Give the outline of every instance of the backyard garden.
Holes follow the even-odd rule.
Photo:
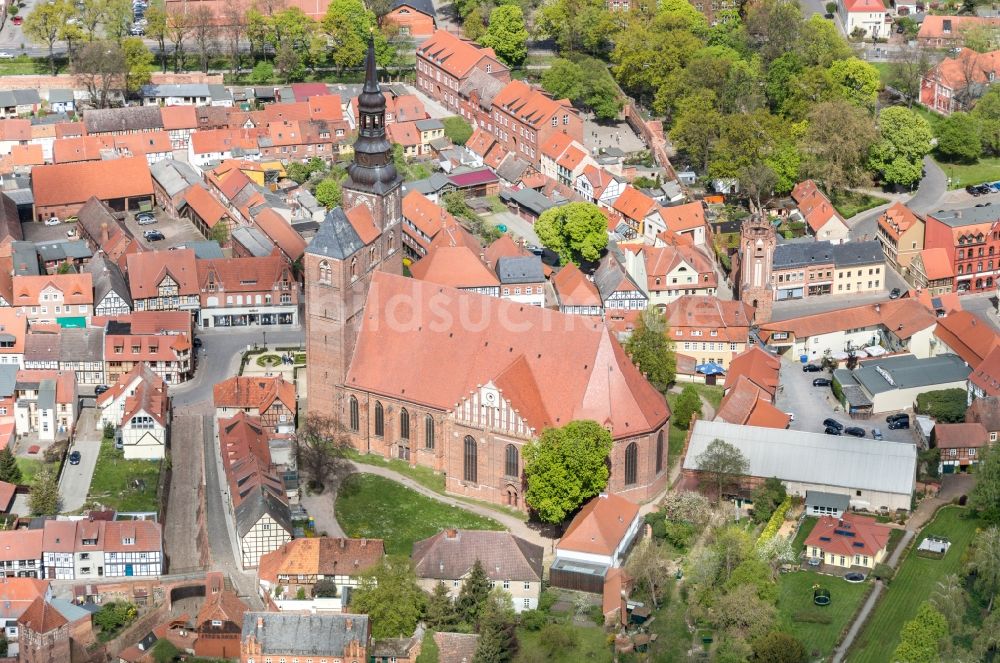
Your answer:
[[[115,448],[113,430],[109,436],[107,430],[101,442],[101,447],[87,499],[87,504],[100,504],[107,508],[125,512],[158,512],[157,489],[162,461],[146,460],[125,460],[123,451]]]

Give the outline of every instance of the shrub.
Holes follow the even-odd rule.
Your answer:
[[[539,598],[538,610],[544,613],[549,613],[552,607],[558,600],[559,596],[555,591],[550,589],[544,591]]]
[[[603,626],[605,622],[605,618],[601,605],[592,605],[588,608],[587,613],[591,620],[598,626]]]
[[[521,624],[527,631],[538,631],[545,625],[548,619],[546,614],[539,609],[523,611],[520,616]]]
[[[967,392],[963,389],[955,388],[925,392],[918,395],[915,409],[917,413],[929,415],[939,422],[954,423],[964,421],[965,414],[967,407]]]
[[[695,525],[686,522],[664,521],[664,537],[666,541],[676,548],[682,550],[686,550],[694,541],[697,535],[698,531]]]
[[[778,532],[791,505],[791,496],[787,496],[774,512],[763,530],[757,540],[757,545],[759,546],[773,538]]]
[[[58,463],[62,461],[68,450],[69,444],[69,440],[61,440],[54,443],[44,450],[43,457],[46,463]]]
[[[890,582],[894,575],[894,569],[887,564],[883,563],[878,563],[873,569],[871,575],[886,584]]]

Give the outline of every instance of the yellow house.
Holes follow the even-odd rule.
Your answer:
[[[878,523],[874,518],[851,513],[845,513],[839,517],[825,516],[820,518],[805,542],[807,557],[829,565],[844,568],[858,566],[870,569],[885,559],[891,528]]]

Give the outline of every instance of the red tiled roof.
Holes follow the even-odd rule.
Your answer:
[[[179,295],[198,295],[197,273],[194,250],[190,249],[178,249],[170,251],[149,251],[127,256],[128,277],[132,299],[145,299],[157,296],[159,284],[168,276],[177,283]]]
[[[435,203],[418,191],[412,190],[402,199],[402,212],[404,219],[410,222],[424,235],[432,240],[440,230],[457,225],[455,218],[442,207]],[[429,241],[421,237],[414,237],[425,249]]]
[[[929,39],[961,39],[964,32],[973,26],[1000,27],[1000,19],[975,16],[952,16],[927,14],[923,17],[918,34],[918,39],[922,40]],[[944,30],[946,25],[949,27],[948,31]]]
[[[213,401],[216,408],[253,408],[262,413],[269,408],[273,402],[277,400],[284,404],[287,409],[294,412],[296,407],[295,385],[279,377],[249,376],[237,376],[225,380],[216,384],[213,388]]]
[[[980,389],[988,396],[1000,396],[1000,346],[993,349],[985,359],[977,366],[973,370],[969,377],[969,382]]]
[[[35,633],[47,633],[69,623],[67,619],[41,597],[37,597],[17,620],[18,625]]]
[[[560,269],[561,270],[552,278],[552,284],[558,296],[561,306],[603,306],[603,302],[599,292],[594,283],[589,280],[575,264],[570,263]]]
[[[844,5],[846,10],[851,13],[857,13],[861,12],[868,13],[885,13],[885,7],[881,0],[844,0]]]
[[[586,504],[573,519],[556,546],[557,551],[561,549],[600,555],[612,555],[623,540],[632,522],[639,514],[639,506],[623,497],[612,494],[601,494]]]
[[[150,520],[121,520],[104,522],[104,533],[103,547],[106,552],[162,551],[162,541],[161,528],[159,524]],[[129,539],[134,543],[124,543]],[[81,525],[87,521],[80,521]]]
[[[287,221],[270,207],[261,211],[254,219],[254,224],[272,240],[290,260],[295,261],[305,253],[306,243],[299,233],[295,231]]]
[[[902,203],[896,202],[891,205],[878,219],[878,224],[887,235],[897,240],[912,227],[916,224],[923,223],[923,219]]]
[[[686,204],[659,208],[659,213],[668,230],[678,233],[684,231],[706,226],[706,222],[703,205],[699,200]]]
[[[544,143],[540,146],[539,151],[540,154],[556,162],[564,152],[569,148],[573,141],[569,135],[560,132],[554,134]]]
[[[886,548],[891,528],[876,522],[875,518],[846,513],[839,519],[829,516],[824,516],[819,519],[805,542],[807,548],[816,547],[828,554],[842,555],[848,558],[858,555],[873,557]],[[838,533],[850,531],[851,535]]]
[[[909,338],[915,333],[936,324],[937,318],[918,301],[912,299],[904,298],[896,300],[839,309],[830,312],[810,315],[760,325],[761,334],[768,340],[773,332],[788,332],[800,339],[841,330],[875,326],[880,324],[896,336],[903,339]]]
[[[421,132],[417,130],[415,121],[399,122],[386,125],[386,128],[389,139],[394,143],[398,143],[406,147],[413,147],[421,144]]]
[[[147,161],[143,156],[99,161],[38,166],[32,170],[32,187],[36,208],[62,205],[83,204],[93,195],[104,201],[122,198],[135,198],[153,196],[152,180]]]
[[[629,185],[623,191],[613,203],[611,208],[626,217],[637,221],[641,221],[647,217],[656,208],[656,202],[652,199],[637,189]]]
[[[50,287],[56,289],[62,294],[64,302],[69,305],[84,305],[93,304],[93,291],[92,276],[89,272],[79,274],[29,275],[25,276],[15,275],[13,279],[13,299],[10,306],[39,306],[41,293]]]
[[[534,88],[521,80],[512,80],[493,98],[493,106],[502,108],[516,117],[522,122],[536,128],[542,127],[549,123],[551,118],[560,113],[576,113],[567,99],[557,101],[540,90]]]
[[[937,248],[923,249],[920,253],[921,260],[924,266],[925,274],[929,281],[944,279],[951,279],[954,275],[954,269],[947,252],[945,248]]]
[[[731,381],[727,375],[727,392],[721,403],[715,420],[742,425],[781,429],[787,428],[790,421],[790,416],[776,408],[772,403],[770,394],[753,383],[747,377],[740,375],[735,381]]]
[[[418,46],[416,50],[417,56],[429,60],[457,79],[462,79],[485,57],[491,60],[493,72],[499,72],[507,69],[496,59],[495,52],[490,48],[482,48],[471,42],[463,40],[447,31],[438,29],[433,35]]]
[[[337,575],[358,576],[375,566],[385,554],[384,545],[382,539],[362,539],[323,537],[297,539],[287,542],[280,548],[262,556],[258,568],[258,578],[275,583],[279,582],[279,576],[294,576],[302,575],[311,576],[322,575],[331,577]]]
[[[1000,346],[1000,335],[995,332],[991,326],[973,313],[966,311],[959,311],[938,319],[934,334],[946,344],[968,364],[973,367],[977,366],[996,347]]]
[[[935,446],[940,449],[981,448],[987,446],[989,438],[987,430],[981,423],[975,422],[971,423],[937,423],[934,427]]]
[[[183,196],[186,203],[209,228],[213,228],[220,221],[228,217],[228,210],[199,182],[191,186],[184,192]]]
[[[753,315],[753,308],[744,302],[721,300],[714,296],[694,295],[685,295],[666,305],[665,313],[672,341],[696,339],[700,341],[731,342],[746,343],[748,339],[750,321]],[[703,332],[708,329],[710,333],[693,336],[692,331]],[[711,336],[712,331],[716,332],[716,336]]]
[[[163,124],[164,130],[172,130],[195,129],[198,127],[196,108],[194,106],[180,105],[175,106],[169,106],[161,108],[161,117]]]
[[[457,288],[499,287],[499,279],[484,263],[478,253],[463,245],[457,246],[448,246],[434,243],[426,255],[411,266],[412,278]]]
[[[763,350],[757,345],[752,345],[747,350],[733,358],[726,373],[727,391],[732,380],[733,385],[740,377],[745,377],[756,386],[766,391],[773,397],[779,382],[780,359]]]

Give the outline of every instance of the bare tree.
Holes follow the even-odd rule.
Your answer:
[[[659,607],[658,591],[657,582],[669,576],[670,564],[669,555],[662,545],[651,539],[646,539],[635,548],[629,556],[627,567],[628,576],[637,582],[646,586],[655,609]]]
[[[888,84],[902,95],[909,107],[919,98],[923,76],[931,69],[931,62],[928,49],[920,45],[905,45],[898,50],[895,57],[890,63],[888,80]]]
[[[124,51],[117,44],[110,42],[95,41],[89,43],[80,50],[74,62],[74,72],[77,83],[88,91],[92,104],[99,108],[106,108],[110,106],[111,100],[110,94],[112,90],[124,88],[128,67]]]
[[[188,16],[189,21],[195,42],[198,48],[202,72],[208,73],[209,60],[215,48],[218,33],[218,29],[214,22],[212,10],[204,6],[197,6]]]
[[[174,72],[179,73],[183,59],[183,47],[185,39],[191,31],[191,21],[189,16],[182,9],[168,11],[166,25],[167,36],[173,46],[174,64]]]
[[[245,3],[241,0],[232,0],[225,5],[222,14],[223,22],[222,33],[225,37],[230,57],[231,67],[231,72],[235,73],[240,70],[241,60],[240,42],[247,37],[247,20]]]
[[[350,447],[344,427],[340,422],[333,418],[322,414],[310,413],[300,427],[296,434],[297,455],[299,468],[309,476],[311,486],[319,491],[323,490],[328,480],[340,476],[346,469],[349,464],[345,457],[345,451]]]

